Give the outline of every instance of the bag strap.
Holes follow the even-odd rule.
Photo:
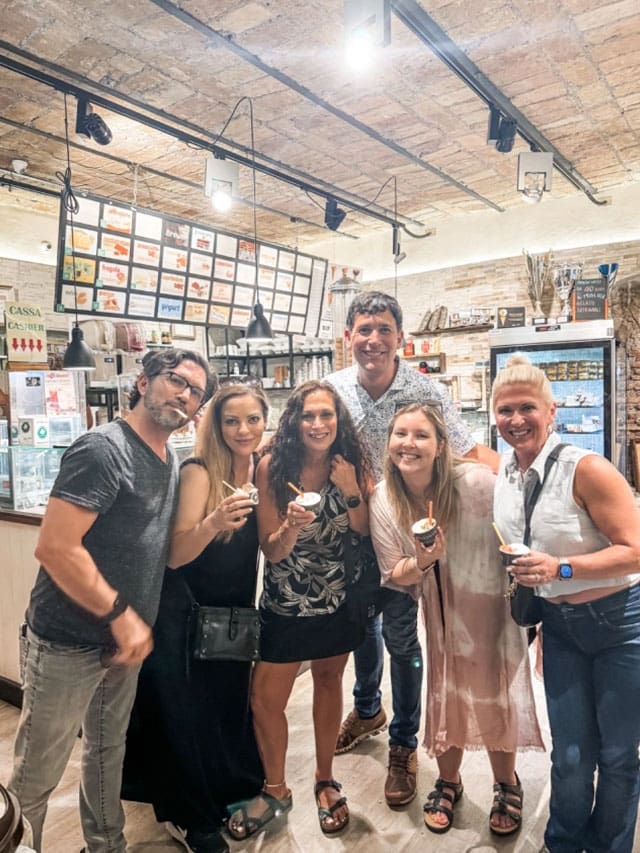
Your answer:
[[[531,517],[541,491],[548,476],[549,472],[557,460],[562,449],[569,445],[566,443],[559,443],[550,452],[545,462],[544,473],[542,482],[536,474],[536,481],[535,485],[528,494],[525,489],[524,503],[525,519],[525,526],[523,538],[523,544],[528,547],[530,542],[530,527]]]
[[[343,545],[343,557],[345,569],[345,581],[346,585],[351,585],[355,583],[356,569],[351,534],[351,530],[348,526],[342,535]]]

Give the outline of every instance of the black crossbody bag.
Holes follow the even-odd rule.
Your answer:
[[[190,588],[185,581],[185,585],[191,604],[187,620],[187,642],[188,656],[200,661],[219,660],[242,662],[255,662],[260,660],[260,618],[256,607],[231,607],[202,606],[196,601]]]
[[[513,619],[520,627],[533,628],[542,620],[542,604],[539,596],[535,594],[534,588],[522,586],[510,574],[511,582],[509,590],[511,613]],[[525,519],[525,528],[522,543],[528,547],[530,543],[530,524],[533,511],[545,481],[550,470],[557,460],[562,449],[568,445],[565,443],[560,443],[548,454],[545,464],[543,481],[538,480],[530,495],[526,496],[524,501]]]

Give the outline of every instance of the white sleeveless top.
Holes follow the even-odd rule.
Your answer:
[[[590,452],[568,444],[561,450],[559,458],[550,470],[532,514],[530,548],[558,557],[592,553],[610,546],[610,542],[596,527],[587,512],[574,501],[573,492],[576,464]],[[525,479],[531,476],[534,468],[542,481],[546,460],[550,452],[561,440],[553,432],[525,475],[521,475],[514,451],[509,451],[502,455],[494,496],[494,518],[496,525],[507,542],[522,542],[525,524],[523,491]],[[640,574],[628,574],[610,578],[557,580],[535,588],[536,595],[547,598],[580,592],[584,590],[633,583],[640,580]]]

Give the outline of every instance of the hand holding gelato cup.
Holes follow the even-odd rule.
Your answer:
[[[530,552],[530,549],[525,545],[521,543],[512,543],[505,545],[501,545],[499,549],[501,553],[503,565],[506,567],[510,566],[513,561],[519,557],[524,556]]]
[[[437,533],[437,520],[434,518],[424,518],[412,524],[412,534],[426,547],[430,547],[435,541]]]
[[[241,495],[246,495],[251,501],[255,505],[259,505],[259,493],[257,488],[251,483],[245,483],[240,487],[236,489],[236,494]]]
[[[311,511],[317,514],[321,501],[321,495],[315,492],[310,491],[299,495],[295,499],[296,503],[307,511]]]

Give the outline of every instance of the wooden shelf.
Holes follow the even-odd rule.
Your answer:
[[[438,364],[438,370],[429,372],[437,374],[446,372],[446,354],[442,352],[440,353],[420,353],[413,356],[405,356],[401,354],[399,356],[402,360],[416,362],[425,361],[427,362],[437,360]]]
[[[419,336],[424,337],[435,336],[443,334],[455,334],[465,332],[483,332],[495,328],[494,323],[487,323],[489,324],[470,325],[449,327],[436,329],[432,331],[412,331],[407,334],[414,336]]]

